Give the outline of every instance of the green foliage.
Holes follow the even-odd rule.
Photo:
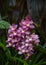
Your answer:
[[[0,42],[0,48],[2,48],[4,52],[3,53],[0,57],[3,56],[4,60],[2,61],[2,60],[0,61],[1,65],[15,65],[16,64],[16,65],[44,65],[45,64],[46,65],[46,60],[44,60],[44,53],[46,57],[46,52],[45,51],[46,49],[41,46],[36,47],[38,52],[32,55],[31,57],[29,58],[29,60],[25,60],[23,59],[23,56],[20,55],[19,57],[16,51],[13,52],[13,54],[10,52],[13,51],[13,49],[10,50],[10,48],[9,49],[8,48],[6,48],[5,44]],[[3,62],[3,61],[5,62],[5,64],[2,64],[1,61]],[[3,54],[5,55],[3,56]],[[13,56],[13,54],[15,55]],[[7,58],[5,59],[5,57]],[[4,57],[4,56],[6,56]],[[6,60],[4,61],[4,60]],[[32,60],[30,61],[30,60]],[[15,50],[15,49],[14,49]],[[15,53],[15,54],[14,54]],[[6,61],[6,62],[5,61]]]
[[[10,25],[10,23],[6,22],[8,21],[0,20],[0,29],[8,29]]]
[[[41,21],[44,16],[45,18],[45,14],[43,17],[40,17],[39,12],[39,10],[41,10],[42,5],[41,4],[41,0],[36,1],[38,0],[34,0],[30,1],[32,0],[27,0],[27,3],[26,2],[25,4],[26,0],[21,1],[23,0],[18,1],[20,0],[3,0],[5,1],[2,0],[2,3],[0,3],[1,5],[1,9],[0,7],[1,11],[0,9],[1,13],[0,11],[1,17],[1,19],[5,19],[5,20],[1,20],[0,21],[0,30],[1,32],[0,33],[0,65],[46,65],[46,38],[41,30],[40,25],[41,27],[41,22],[39,18],[41,18]],[[6,34],[7,34],[7,29],[9,29],[10,23],[6,21],[4,21],[7,20],[7,17],[9,22],[10,20],[11,22],[16,24],[17,23],[19,22],[13,22],[18,20],[19,21],[23,16],[24,18],[25,14],[24,15],[22,14],[27,12],[26,6],[28,9],[28,11],[31,11],[29,12],[34,21],[37,23],[36,28],[37,26],[36,31],[39,35],[40,37],[40,45],[36,47],[35,48],[36,51],[35,52],[32,56],[29,56],[31,57],[27,60],[24,59],[24,55],[18,55],[17,51],[16,51],[14,47],[14,49],[12,48],[6,48],[6,36],[8,36],[3,33],[2,35],[1,31],[2,32],[1,30],[4,29],[6,30],[4,30]],[[16,1],[16,4],[14,8],[13,6],[15,2],[13,4],[12,2],[15,1]],[[10,2],[12,3],[11,6],[9,4]],[[43,15],[44,14],[46,11],[43,11]],[[25,3],[23,7],[23,1]],[[41,6],[41,7],[39,6],[40,4]],[[40,14],[42,14],[41,11]],[[35,32],[35,31],[36,30],[32,31]],[[32,5],[31,3],[32,1]],[[27,4],[27,6],[25,5]],[[22,4],[22,8],[21,6]],[[36,6],[37,4],[37,8]]]
[[[27,60],[24,59],[24,55],[18,55],[17,50],[16,52],[15,48],[6,48],[6,39],[4,33],[1,37],[0,35],[0,65],[46,65],[46,44],[42,45],[41,46],[42,41],[41,43],[40,41],[40,45],[35,47],[36,51],[32,56],[29,56],[31,57]],[[0,29],[5,29],[5,30],[9,28],[10,24],[6,21],[2,20],[0,20]],[[41,40],[45,39],[44,38],[42,34],[41,36],[41,33],[39,29],[37,30],[40,34]],[[33,32],[34,32],[34,31],[33,30]],[[7,32],[6,31],[6,33],[7,33]]]

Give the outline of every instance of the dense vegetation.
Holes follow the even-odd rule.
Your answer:
[[[46,65],[46,0],[0,0],[0,65]],[[17,50],[16,50],[14,46],[14,48],[12,47],[7,48],[6,46],[7,44],[7,42],[6,42],[9,37],[7,36],[9,36],[8,32],[9,28],[10,30],[13,28],[10,29],[10,25],[11,27],[13,23],[15,26],[17,23],[18,28],[17,29],[19,28],[19,24],[20,22],[23,29],[23,25],[24,26],[21,22],[23,18],[25,23],[25,17],[28,15],[30,15],[30,17],[34,24],[32,24],[36,27],[35,28],[31,33],[36,33],[39,37],[40,42],[38,46],[37,44],[34,48],[35,51],[34,52],[26,61],[24,56],[26,55],[23,54],[19,55]],[[26,20],[30,21],[28,18]],[[29,29],[31,26],[30,24]],[[30,23],[29,21],[28,25]],[[26,33],[25,31],[24,35]],[[25,24],[27,24],[26,22]],[[23,40],[22,38],[21,40]]]

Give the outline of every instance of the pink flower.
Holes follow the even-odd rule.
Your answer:
[[[6,42],[7,42],[7,46],[5,47],[15,47],[18,52],[18,54],[25,54],[25,59],[28,59],[30,55],[31,56],[34,52],[34,48],[36,44],[36,46],[39,45],[40,39],[39,41],[39,36],[37,34],[33,33],[32,32],[33,29],[34,31],[35,27],[32,20],[31,19],[29,15],[26,17],[24,18],[26,19],[22,19],[19,25],[19,28],[18,26],[13,24],[14,25],[11,25],[8,31],[8,38]]]

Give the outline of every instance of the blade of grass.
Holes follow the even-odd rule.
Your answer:
[[[11,57],[11,59],[20,61],[22,63],[26,65],[28,65],[26,61],[16,57]]]
[[[35,58],[34,62],[32,63],[34,64],[38,61],[41,55],[41,53],[38,53],[36,57]]]
[[[43,59],[39,61],[36,65],[41,65],[43,61]]]

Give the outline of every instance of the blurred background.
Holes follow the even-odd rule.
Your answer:
[[[31,17],[34,22],[39,23],[40,23],[41,27],[45,34],[46,36],[46,0],[0,0],[0,20],[1,18],[6,20],[10,22],[12,24],[13,23],[19,23],[20,20],[28,14],[30,14]],[[15,22],[15,21],[16,21],[17,22]]]

